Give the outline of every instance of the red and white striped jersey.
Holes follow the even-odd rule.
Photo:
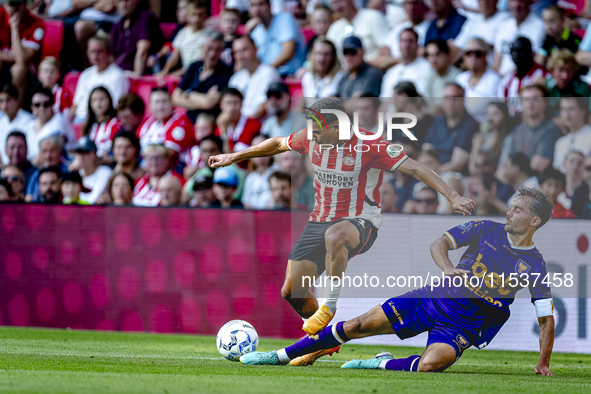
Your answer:
[[[542,66],[536,63],[534,63],[528,72],[521,78],[517,77],[516,69],[503,78],[500,85],[499,97],[506,97],[510,115],[514,116],[516,114],[522,111],[521,101],[519,95],[521,88],[535,83],[539,78],[546,77],[549,72]]]
[[[185,157],[184,161],[187,166],[192,167],[196,167],[201,168],[205,166],[205,165],[201,160],[200,155],[201,153],[199,145],[195,145],[189,149],[186,154]]]
[[[97,155],[102,156],[109,153],[112,149],[113,141],[114,136],[121,130],[121,124],[117,118],[113,118],[108,121],[100,123],[101,124],[95,123],[93,125],[89,137],[94,141],[97,146]]]
[[[73,105],[73,97],[71,93],[63,88],[56,84],[52,89],[53,96],[54,100],[54,107],[53,105],[54,112],[60,112],[65,115],[69,115],[67,110]]]
[[[150,185],[150,177],[149,173],[147,173],[137,180],[132,197],[132,204],[138,206],[158,206],[161,200],[161,196],[158,187]],[[176,172],[169,170],[164,176],[172,175],[178,179],[183,186],[185,182],[184,178]]]
[[[184,115],[174,113],[162,122],[158,121],[154,116],[148,117],[140,126],[137,133],[143,151],[148,145],[155,144],[161,144],[179,153],[183,157],[182,153],[191,148],[195,143],[194,127],[190,120]]]
[[[383,170],[393,171],[408,158],[405,154],[387,142],[381,137],[375,140],[361,140],[355,134],[344,144],[337,148],[323,149],[313,140],[307,138],[307,128],[290,134],[286,139],[286,144],[290,150],[309,155],[313,165],[314,173],[315,205],[309,220],[316,222],[329,222],[345,218],[361,218],[369,220],[376,228],[380,227],[383,221],[380,204],[380,195],[379,191],[383,178]],[[360,127],[360,133],[367,135],[374,134]]]

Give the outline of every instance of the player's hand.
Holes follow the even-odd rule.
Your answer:
[[[233,154],[221,154],[219,155],[211,156],[209,159],[209,166],[213,169],[221,167],[225,167],[230,165],[234,163],[233,156]]]
[[[543,376],[554,376],[552,372],[550,370],[548,365],[538,365],[534,368],[534,372]]]
[[[447,276],[463,276],[468,274],[469,272],[468,270],[460,269],[453,267],[455,268],[452,268],[444,270],[444,274]]]
[[[476,210],[477,206],[476,202],[469,198],[459,196],[451,201],[452,206],[455,213],[461,214],[465,216],[469,215]]]

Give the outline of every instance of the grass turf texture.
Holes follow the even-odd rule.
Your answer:
[[[217,351],[214,337],[173,335],[131,334],[126,333],[37,329],[21,329],[2,327],[0,331],[0,392],[43,393],[71,392],[76,393],[116,392],[121,393],[180,393],[184,392],[215,393],[302,393],[337,392],[342,393],[443,392],[505,392],[542,393],[546,392],[591,393],[591,355],[553,354],[551,368],[556,377],[542,377],[532,373],[539,354],[528,352],[489,351],[467,350],[458,363],[443,373],[415,373],[375,370],[340,370],[341,363],[356,358],[368,358],[383,350],[388,350],[396,357],[405,357],[423,352],[420,348],[351,345],[343,346],[340,354],[323,358],[310,367],[273,366],[247,366],[223,359]],[[259,349],[264,351],[288,346],[292,341],[267,339],[262,338]]]

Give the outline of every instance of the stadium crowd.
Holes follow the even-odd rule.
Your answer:
[[[212,207],[258,209],[310,209],[313,205],[313,172],[306,158],[288,152],[273,158],[259,158],[215,170],[209,169],[208,157],[225,152],[239,151],[270,137],[285,136],[306,125],[294,110],[324,97],[343,97],[347,110],[358,114],[358,125],[374,132],[380,131],[379,113],[409,112],[419,120],[413,130],[417,142],[395,133],[389,141],[403,145],[405,153],[439,174],[453,189],[479,203],[478,214],[505,214],[519,185],[539,187],[555,201],[554,218],[591,218],[591,128],[590,124],[591,38],[589,0],[336,0],[230,0],[209,3],[203,0],[179,0],[176,5],[154,0],[5,0],[0,10],[0,165],[0,201],[50,203]],[[433,190],[399,173],[386,173],[380,190],[383,212],[451,214],[450,204]],[[62,21],[63,37],[59,53],[43,57],[48,19]]]

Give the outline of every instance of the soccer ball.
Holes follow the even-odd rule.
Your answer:
[[[258,334],[252,325],[245,321],[241,320],[232,320],[222,326],[217,335],[216,340],[217,347],[220,354],[229,360],[234,361],[239,361],[240,356],[246,353],[256,350],[258,345]]]

